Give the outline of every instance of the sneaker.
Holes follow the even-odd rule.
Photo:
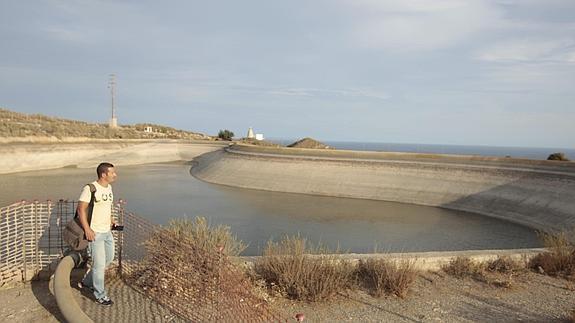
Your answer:
[[[96,303],[97,303],[101,305],[107,306],[111,306],[113,303],[113,301],[107,297],[103,297],[105,298],[96,299]]]

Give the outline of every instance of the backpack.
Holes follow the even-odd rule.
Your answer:
[[[63,231],[62,236],[63,240],[75,251],[80,251],[86,249],[90,242],[86,239],[85,234],[80,222],[78,211],[76,211],[74,218],[68,222],[66,226]],[[91,197],[87,211],[88,213],[88,224],[91,225],[92,214],[95,200],[95,196],[96,188],[93,184],[86,184],[90,187]]]

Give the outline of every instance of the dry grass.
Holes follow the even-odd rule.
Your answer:
[[[130,275],[128,279],[132,286],[138,288],[156,301],[168,307],[189,321],[215,321],[248,320],[240,315],[249,309],[255,318],[261,317],[263,321],[276,321],[274,314],[269,311],[261,297],[255,292],[255,288],[242,269],[230,260],[229,255],[239,255],[246,246],[232,235],[228,227],[220,226],[211,227],[204,218],[197,218],[193,221],[187,220],[176,220],[171,222],[169,226],[160,229],[152,234],[145,243],[147,254]]]
[[[513,277],[525,267],[519,262],[507,257],[499,257],[494,260],[486,262],[476,262],[467,257],[458,257],[453,259],[446,265],[442,267],[443,271],[450,275],[460,279],[469,278],[479,282],[485,283],[491,286],[506,288],[512,288],[514,284],[514,280]]]
[[[201,134],[153,124],[120,125],[118,128],[111,129],[105,124],[97,124],[73,120],[51,117],[38,114],[27,114],[15,112],[0,108],[0,137],[22,137],[33,136],[62,138],[71,137],[81,137],[105,139],[162,139],[166,138],[177,139],[209,139],[209,136]],[[150,126],[154,129],[154,133],[148,133],[144,131],[145,126]]]
[[[448,274],[457,278],[461,278],[470,277],[475,278],[479,276],[482,276],[485,270],[485,266],[483,264],[475,262],[469,258],[460,256],[453,259],[446,265],[442,266],[442,270]]]
[[[519,261],[510,258],[505,256],[500,256],[494,260],[487,262],[487,270],[491,272],[495,272],[499,273],[508,274],[514,273],[525,269],[525,265]]]
[[[296,237],[286,237],[278,243],[269,241],[262,257],[255,262],[254,269],[259,276],[266,281],[268,288],[277,290],[290,299],[310,301],[317,301],[326,300],[338,293],[351,287],[354,269],[352,265],[346,261],[326,254],[330,254],[329,250],[320,246],[313,246],[304,238]]]
[[[246,246],[242,241],[237,239],[231,232],[229,227],[221,225],[211,227],[204,217],[196,217],[193,221],[188,219],[179,219],[170,221],[169,225],[163,230],[176,239],[189,241],[195,247],[207,252],[211,252],[222,249],[221,251],[226,255],[231,256],[238,256],[241,252],[245,250]]]
[[[569,238],[573,233],[563,231],[557,233],[539,232],[539,237],[543,244],[548,250],[547,252],[540,253],[529,261],[529,267],[539,272],[553,276],[557,276],[565,278],[569,280],[575,280],[575,247]]]
[[[417,277],[419,273],[415,268],[415,260],[405,260],[393,261],[382,259],[368,259],[359,261],[357,269],[357,275],[360,282],[369,289],[371,294],[376,297],[380,297],[386,294],[392,294],[402,298],[406,297],[410,287]]]

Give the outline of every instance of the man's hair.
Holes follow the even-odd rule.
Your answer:
[[[112,164],[107,162],[103,162],[98,165],[97,170],[98,179],[102,177],[103,174],[106,174],[109,168],[113,168],[115,166]]]

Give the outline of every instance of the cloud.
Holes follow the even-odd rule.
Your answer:
[[[358,17],[353,37],[362,47],[381,49],[397,52],[426,51],[450,47],[467,40],[475,34],[498,25],[502,22],[502,13],[499,7],[484,1],[462,1],[450,0],[428,1],[419,0],[397,1],[386,1],[360,0],[347,4],[358,13]]]
[[[391,97],[387,92],[370,89],[327,89],[305,88],[286,88],[284,89],[279,89],[269,90],[267,93],[274,95],[291,96],[314,97],[324,96],[335,97],[344,97],[367,98],[386,100]]]
[[[571,39],[539,40],[527,39],[520,39],[516,40],[509,40],[497,43],[479,52],[476,56],[477,59],[490,62],[539,62],[543,61],[566,62],[574,62],[575,54],[575,42]]]
[[[70,29],[67,29],[63,27],[55,26],[49,26],[44,29],[47,34],[52,38],[64,41],[71,42],[86,42],[87,38],[85,34],[81,32]]]

